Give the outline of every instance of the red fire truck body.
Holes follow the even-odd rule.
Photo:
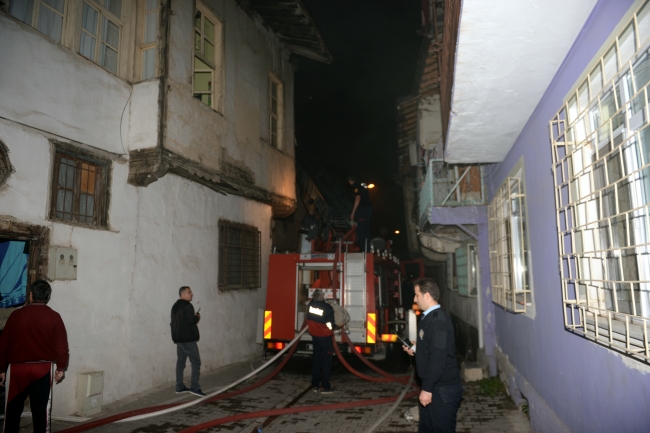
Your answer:
[[[324,293],[326,300],[334,300],[346,310],[351,318],[340,331],[336,331],[337,341],[341,341],[340,332],[345,332],[354,345],[356,350],[371,357],[381,351],[383,342],[394,342],[398,338],[392,332],[394,323],[404,319],[404,312],[402,308],[400,272],[399,261],[386,252],[378,253],[346,252],[322,253],[315,252],[306,254],[271,254],[269,262],[268,284],[264,320],[264,353],[280,351],[288,341],[293,340],[305,322],[306,307],[314,290],[319,289]],[[304,334],[299,343],[298,352],[311,353],[311,336]]]

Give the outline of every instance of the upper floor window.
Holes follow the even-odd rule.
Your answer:
[[[523,185],[523,171],[520,167],[513,176],[509,176],[500,187],[488,207],[488,226],[490,265],[490,271],[493,302],[512,312],[525,313],[528,307],[532,306],[529,265],[529,250],[526,232],[525,203],[525,197]]]
[[[561,275],[565,325],[567,329],[605,345],[650,362],[650,349],[647,323],[650,315],[650,129],[648,99],[648,84],[650,80],[650,2],[645,2],[621,24],[622,31],[612,36],[594,60],[592,67],[578,82],[551,123],[551,131]]]
[[[118,70],[119,50],[122,25],[121,17],[122,11],[122,0],[84,0],[82,12],[82,26],[79,53],[117,75]]]
[[[276,148],[281,148],[283,128],[283,85],[281,81],[272,74],[269,74],[269,94],[268,98],[269,102],[269,144]]]
[[[198,2],[195,14],[194,38],[193,91],[194,97],[198,99],[206,105],[218,110],[220,109],[221,89],[220,69],[221,57],[221,23],[206,7]]]
[[[65,150],[56,149],[52,181],[50,219],[90,226],[107,226],[108,176],[108,162]]]
[[[261,265],[260,232],[257,228],[226,221],[219,221],[219,288],[223,290],[244,289],[255,289],[261,287]]]
[[[142,11],[143,16],[142,37],[140,46],[141,52],[141,74],[142,80],[146,80],[152,78],[156,75],[157,65],[157,58],[156,53],[158,33],[159,0],[145,0],[142,4],[144,9]]]
[[[9,13],[16,18],[33,27],[40,31],[55,41],[61,43],[64,22],[66,11],[66,0],[12,0],[9,5]]]

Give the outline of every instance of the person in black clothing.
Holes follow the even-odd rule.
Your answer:
[[[200,366],[201,362],[197,342],[200,338],[197,324],[202,316],[197,312],[195,313],[191,302],[193,298],[193,294],[190,287],[184,286],[179,289],[179,298],[173,306],[171,312],[171,331],[172,339],[177,346],[176,385],[176,393],[179,394],[189,392],[198,396],[205,396],[199,385]],[[191,381],[191,389],[186,387],[183,380],[183,374],[185,367],[186,361],[189,356],[192,368]]]
[[[452,433],[456,432],[456,419],[463,391],[462,385],[455,353],[455,343],[453,326],[448,315],[439,308],[440,290],[436,283],[430,278],[423,278],[416,283],[414,300],[418,305],[423,314],[418,326],[417,343],[411,348],[402,346],[411,356],[415,356],[417,373],[422,382],[420,397],[420,419],[419,432]]]
[[[352,176],[348,176],[348,181],[353,189],[355,196],[353,208],[351,215],[351,220],[354,220],[357,224],[357,230],[356,228],[358,244],[361,251],[369,251],[371,238],[370,227],[370,219],[373,209],[370,201],[368,189],[365,183],[362,183]]]
[[[334,349],[332,340],[334,323],[335,324],[333,307],[323,300],[323,293],[319,290],[315,290],[312,296],[312,300],[307,306],[308,332],[312,336],[313,348],[312,387],[315,392],[319,392],[323,394],[329,394],[333,392],[329,380]]]

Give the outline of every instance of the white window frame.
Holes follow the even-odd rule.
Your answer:
[[[56,14],[62,17],[62,25],[60,38],[58,41],[54,39],[50,38],[56,42],[63,44],[65,38],[67,21],[69,10],[68,4],[70,0],[64,0],[64,9],[63,13],[53,8],[42,0],[33,0],[33,7],[31,21],[24,23],[30,26],[49,37],[47,34],[38,29],[38,23],[40,8],[44,7],[52,11]],[[11,3],[21,0],[11,0],[7,6],[7,15],[14,16],[9,13]],[[13,17],[19,20],[19,18]]]
[[[494,197],[488,206],[488,227],[492,300],[506,310],[515,313],[527,313],[533,305],[530,250],[528,240],[523,168],[515,168],[513,173],[506,178],[496,192]]]
[[[196,28],[196,15],[194,18],[193,33],[194,31],[192,66],[193,70],[192,79],[192,89],[194,98],[199,100],[202,104],[211,108],[218,112],[222,112],[223,86],[223,69],[222,65],[223,41],[223,26],[222,21],[206,6],[197,0],[196,5],[196,12],[201,12],[201,24],[200,28]],[[208,41],[213,43],[213,60],[210,60],[205,51],[206,46],[205,23],[206,18],[214,27],[214,41]],[[196,90],[196,73],[207,73],[211,73],[211,88],[208,90]],[[210,95],[210,104],[203,101],[198,96],[201,95]],[[203,68],[197,68],[196,63],[196,59],[197,59],[207,66]],[[196,36],[198,33],[200,41],[200,46],[198,50],[196,48]]]
[[[96,35],[92,34],[83,27],[83,18],[79,25],[79,31],[77,34],[79,41],[79,54],[95,63],[106,70],[116,75],[120,75],[121,69],[121,58],[122,52],[121,47],[124,36],[124,21],[122,18],[125,12],[125,5],[128,5],[128,2],[123,0],[121,7],[121,16],[117,17],[102,4],[95,0],[83,0],[80,4],[81,9],[80,12],[82,17],[85,4],[94,9],[98,12],[98,17],[96,29]],[[117,46],[110,45],[102,39],[103,23],[103,18],[105,18],[117,26],[119,30],[119,38]],[[112,71],[100,63],[101,45],[103,44],[116,51],[116,70]],[[81,38],[84,33],[95,39],[93,58],[85,56],[81,51]]]
[[[637,2],[634,11],[622,20],[568,95],[564,103],[549,125],[552,147],[560,268],[565,329],[650,364],[650,349],[648,332],[650,327],[650,196],[650,128],[648,98],[650,78],[643,73],[650,64],[650,2]],[[599,71],[606,71],[598,84],[593,81]]]
[[[284,88],[283,83],[276,75],[269,71],[268,92],[268,111],[269,115],[268,120],[269,124],[268,131],[268,143],[273,147],[281,150],[283,148],[284,116]],[[273,86],[276,85],[276,95],[273,97]],[[275,100],[276,111],[273,110],[273,104]],[[276,128],[273,127],[275,119]]]
[[[148,10],[147,5],[150,0],[140,0],[138,7],[138,13],[141,18],[141,24],[137,29],[138,34],[137,38],[139,51],[137,62],[138,73],[141,80],[147,80],[159,76],[159,58],[158,54],[159,50],[160,24],[160,0],[153,0],[155,3],[155,8]],[[154,60],[152,75],[148,77],[145,73],[145,67],[146,63],[145,58],[149,50],[153,50]],[[148,25],[148,16],[155,16],[155,34],[152,41],[146,40]]]

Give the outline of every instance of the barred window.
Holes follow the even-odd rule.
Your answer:
[[[648,84],[650,80],[650,2],[645,2],[622,26],[622,31],[610,39],[596,59],[594,67],[580,80],[550,124],[552,142],[558,234],[565,329],[650,363],[650,350],[648,332],[650,313],[650,134],[648,99]]]
[[[91,226],[107,226],[107,202],[108,166],[107,162],[89,158],[65,151],[57,149],[53,171],[50,219],[66,222]]]
[[[498,190],[488,208],[490,270],[493,302],[514,313],[525,313],[528,307],[532,306],[532,299],[530,287],[529,260],[529,252],[526,233],[524,193],[523,186],[523,173],[520,169],[517,176],[508,178]]]
[[[219,221],[219,288],[223,290],[250,289],[256,289],[261,287],[260,241],[260,232],[257,228],[227,221]]]

